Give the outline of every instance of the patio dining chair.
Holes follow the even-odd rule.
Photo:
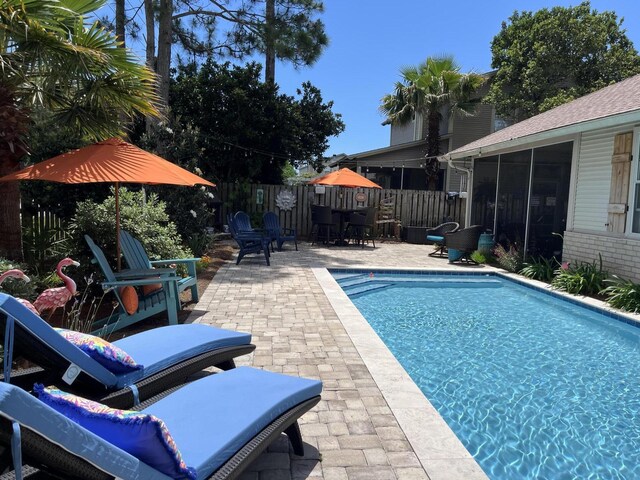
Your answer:
[[[365,242],[372,241],[374,249],[375,247],[375,240],[373,232],[376,209],[372,207],[352,212],[349,217],[346,236],[350,240],[354,240],[364,248]]]
[[[304,455],[304,445],[297,420],[319,402],[322,388],[321,381],[285,375],[247,367],[240,368],[202,378],[132,410],[115,410],[56,389],[38,385],[34,387],[35,396],[12,384],[0,382],[0,449],[4,454],[4,467],[8,462],[14,472],[33,473],[32,478],[155,480],[178,478],[194,480],[219,480],[236,478],[274,441],[285,432],[296,455]]]
[[[456,222],[445,222],[433,228],[427,229],[426,234],[426,241],[434,244],[436,248],[433,252],[429,253],[429,256],[445,257],[447,253],[446,248],[446,239],[445,234],[449,232],[456,232],[459,228],[459,224]]]
[[[317,242],[319,238],[323,238],[323,243],[330,246],[331,239],[337,237],[336,232],[338,228],[339,216],[337,218],[332,214],[332,210],[330,206],[318,205],[311,205],[311,216],[312,228],[311,233],[312,245]]]

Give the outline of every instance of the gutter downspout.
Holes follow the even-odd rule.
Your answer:
[[[446,161],[449,167],[467,174],[467,196],[465,206],[465,226],[469,226],[471,213],[471,202],[470,196],[472,188],[472,170],[464,167],[456,166],[453,163],[453,161],[450,156],[445,155],[438,157],[438,161]]]

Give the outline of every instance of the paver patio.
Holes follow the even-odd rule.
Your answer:
[[[238,363],[277,372],[321,379],[324,384],[322,401],[300,421],[307,452],[303,458],[291,454],[285,437],[274,443],[249,469],[241,478],[255,480],[322,478],[329,480],[391,479],[404,480],[463,478],[473,473],[482,477],[476,466],[449,461],[445,454],[426,465],[418,457],[383,394],[325,293],[312,269],[321,267],[445,269],[452,268],[446,260],[428,257],[432,246],[392,243],[378,243],[376,248],[333,247],[313,246],[302,242],[299,252],[290,249],[272,254],[271,267],[267,267],[260,256],[247,256],[238,267],[232,261],[221,268],[201,298],[189,320],[252,333],[257,348],[253,355],[239,359]]]

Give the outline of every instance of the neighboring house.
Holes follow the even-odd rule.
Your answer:
[[[466,225],[481,224],[493,233],[496,240],[505,243],[514,242],[528,254],[549,256],[562,254],[563,260],[594,262],[601,253],[605,269],[627,278],[640,281],[640,171],[638,164],[640,145],[640,74],[511,126],[449,152],[440,159],[452,166],[467,169],[469,174]]]
[[[427,125],[419,115],[416,120],[401,126],[391,125],[390,146],[368,151],[338,156],[329,160],[328,165],[333,168],[348,167],[361,173],[385,188],[427,190],[427,180],[423,169],[427,147]],[[490,105],[480,104],[476,115],[468,117],[453,115],[444,110],[440,130],[441,138],[440,151],[444,153],[496,131],[495,126],[504,124],[495,118],[494,108]],[[446,164],[442,164],[438,184],[438,190],[451,191],[461,191],[461,174]],[[478,94],[484,97],[489,85],[485,85]]]

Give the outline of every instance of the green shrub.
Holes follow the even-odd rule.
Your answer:
[[[576,266],[572,266],[565,264],[555,271],[555,276],[551,283],[552,287],[572,294],[591,295],[597,295],[604,289],[605,281],[608,277],[608,272],[602,269],[602,259],[600,255],[599,263],[593,262],[591,263],[581,262]]]
[[[523,264],[523,268],[519,272],[520,274],[526,277],[546,282],[550,282],[554,276],[554,272],[558,263],[555,258],[548,259],[543,257],[533,257],[530,261]]]
[[[613,307],[635,313],[640,312],[640,284],[627,280],[622,279],[614,275],[611,279],[606,279],[605,283],[609,285],[599,293],[607,297],[606,302]]]
[[[189,248],[196,257],[201,257],[207,250],[211,242],[211,237],[208,233],[204,232],[197,234],[192,234],[188,239],[187,243]]]
[[[169,221],[165,203],[159,200],[157,195],[151,194],[146,197],[142,191],[130,191],[120,187],[119,199],[120,207],[120,219],[121,228],[128,231],[143,244],[150,259],[186,258],[192,256],[191,252],[181,245],[182,241],[176,230],[176,225]],[[72,221],[73,238],[75,255],[84,256],[83,260],[79,260],[82,264],[91,266],[90,262],[92,258],[83,236],[87,234],[103,248],[106,257],[112,261],[115,266],[116,248],[115,199],[112,194],[103,203],[96,203],[90,200],[78,203],[75,216]],[[94,266],[91,270],[96,271]]]
[[[504,269],[510,272],[517,272],[521,269],[522,263],[522,256],[519,252],[514,245],[510,245],[508,250],[504,248],[500,243],[494,249],[494,254],[496,258],[499,265]]]
[[[478,250],[475,250],[471,255],[471,260],[479,264],[484,264],[488,262],[487,254]]]

